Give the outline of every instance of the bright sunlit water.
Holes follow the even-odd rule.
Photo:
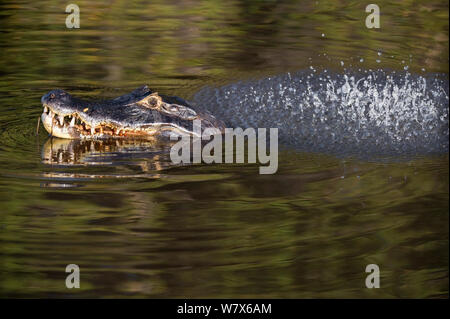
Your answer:
[[[449,169],[448,140],[448,5],[445,1],[377,2],[382,12],[381,30],[365,28],[365,5],[357,1],[192,1],[124,1],[104,2],[76,1],[81,10],[81,29],[68,31],[65,26],[65,4],[57,1],[27,1],[1,2],[0,14],[0,297],[234,297],[339,298],[448,297]],[[36,137],[37,120],[42,111],[40,96],[57,87],[86,99],[116,97],[146,83],[160,94],[178,95],[208,109],[231,126],[280,128],[279,169],[275,175],[258,175],[258,164],[172,165],[167,144],[132,140],[104,141],[74,141],[51,139],[42,127]],[[365,266],[374,263],[381,269],[381,289],[365,289]],[[65,288],[65,266],[76,263],[81,268],[81,289]]]

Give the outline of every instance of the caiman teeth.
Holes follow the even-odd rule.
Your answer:
[[[57,118],[60,125],[61,126],[65,125],[64,124],[64,117],[60,115],[57,117]]]
[[[139,135],[137,130],[129,128],[124,129],[110,125],[104,123],[96,126],[86,123],[77,113],[73,113],[68,115],[62,115],[55,112],[48,106],[44,105],[44,114],[50,118],[50,126],[55,129],[67,130],[63,133],[69,132],[69,128],[74,128],[82,136],[87,138],[91,137],[93,138],[97,136],[129,136]]]

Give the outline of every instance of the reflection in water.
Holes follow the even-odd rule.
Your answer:
[[[138,165],[144,172],[153,171],[159,171],[169,166],[170,160],[168,156],[173,143],[168,140],[163,141],[155,139],[150,140],[140,139],[116,139],[90,140],[49,138],[42,147],[42,163],[50,165],[65,165],[69,166],[82,165]],[[149,159],[145,161],[138,160],[144,158]]]
[[[149,179],[138,163],[146,160],[148,168],[153,159],[163,149],[154,145],[137,141],[105,141],[101,143],[53,139],[47,141],[43,150],[44,171],[52,172],[42,178],[57,186],[41,191],[11,177],[8,211],[1,216],[8,227],[1,235],[2,240],[12,242],[2,256],[9,281],[3,281],[3,289],[13,296],[85,296],[182,297],[187,295],[198,297],[232,297],[381,297],[444,297],[448,290],[448,156],[397,163],[370,163],[336,159],[326,156],[285,151],[280,154],[281,165],[277,174],[269,176],[257,175],[257,167],[242,165],[207,165],[167,167],[163,178]],[[83,281],[82,288],[76,293],[62,289],[60,271],[68,262],[81,265]],[[378,292],[364,288],[365,265],[375,263],[381,267],[383,290]],[[130,177],[118,180],[109,177],[126,175]],[[21,268],[34,269],[31,273],[22,273]]]
[[[91,140],[75,140],[55,138],[49,138],[45,143],[41,151],[42,163],[45,164],[59,167],[84,166],[131,166],[136,168],[135,174],[106,174],[58,171],[45,172],[41,175],[45,178],[56,179],[105,178],[130,178],[134,177],[161,178],[161,175],[157,172],[174,165],[171,161],[169,156],[170,152],[171,142],[154,139],[149,140],[119,139]],[[73,185],[50,182],[51,183],[42,183],[41,186],[48,187],[73,187]]]

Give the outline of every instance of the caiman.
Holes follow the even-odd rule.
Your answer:
[[[152,92],[146,84],[130,93],[110,100],[96,101],[87,101],[79,99],[60,89],[55,89],[44,95],[41,99],[44,108],[41,118],[44,127],[52,136],[69,139],[96,139],[116,137],[139,137],[179,135],[195,135],[194,120],[199,120],[202,130],[209,128],[216,128],[222,133],[225,128],[225,124],[206,111],[197,111],[186,101],[180,97],[160,95],[156,92]]]

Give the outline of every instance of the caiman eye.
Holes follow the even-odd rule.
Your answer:
[[[50,96],[50,98],[53,98],[51,99],[55,98],[55,94],[53,92]]]
[[[158,99],[155,97],[153,97],[148,100],[148,104],[152,107],[156,107],[158,104]]]

